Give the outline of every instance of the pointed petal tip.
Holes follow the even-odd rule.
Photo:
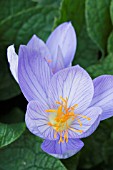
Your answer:
[[[15,51],[14,44],[13,44],[9,46],[8,45],[7,52],[7,56],[8,62],[10,62],[10,58],[11,59],[9,54],[10,54],[11,51],[15,52],[13,51]]]
[[[26,45],[25,45],[20,45],[19,48],[19,53],[18,51],[19,58],[25,50],[26,53],[27,47]]]
[[[75,67],[82,68],[79,64],[78,64],[74,66],[77,66]]]
[[[18,56],[15,51],[14,45],[15,44],[11,45],[7,48],[7,58],[10,66],[10,70],[13,76],[17,82],[18,84]]]
[[[31,38],[32,39],[38,38],[36,34],[33,34]]]
[[[65,25],[73,27],[73,26],[71,21],[68,21],[63,23],[60,25],[64,25],[65,23]]]
[[[74,32],[73,35],[75,34],[75,38],[76,36],[76,32],[73,26],[71,21],[67,21],[69,22],[64,22],[64,23],[60,25],[64,25],[63,24],[66,26],[67,24],[67,31],[69,29]]]

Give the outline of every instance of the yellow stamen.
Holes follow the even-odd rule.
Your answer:
[[[75,132],[83,133],[83,130],[79,130],[72,128],[68,128],[71,130]]]
[[[82,125],[82,121],[81,123],[80,119],[76,118],[76,119],[78,122],[81,127]]]
[[[51,59],[45,58],[45,59],[47,63],[51,63],[53,61]]]
[[[76,115],[86,119],[89,120],[90,120],[92,119],[88,117],[80,114],[76,114]]]
[[[64,143],[64,140],[62,138],[62,130],[60,133],[60,138],[58,142],[60,145],[60,143]]]
[[[67,144],[68,140],[68,130],[70,130],[77,133],[83,133],[83,130],[79,129],[80,130],[76,129],[75,129],[71,127],[70,127],[73,121],[76,120],[77,120],[77,123],[78,121],[80,127],[82,127],[82,123],[80,119],[77,117],[81,117],[87,120],[91,120],[90,118],[81,114],[75,114],[74,111],[78,105],[79,104],[74,104],[73,106],[69,107],[68,106],[68,98],[66,97],[67,98],[60,97],[60,100],[62,101],[56,101],[56,105],[57,104],[59,105],[57,109],[56,110],[54,109],[49,109],[45,111],[50,113],[49,116],[49,120],[48,125],[53,127],[54,131],[54,138],[56,138],[58,133],[60,135],[60,139],[59,139],[58,143],[64,143],[64,140]]]
[[[47,109],[49,110],[45,110],[45,112],[57,112],[57,110],[51,109]]]
[[[64,139],[66,142],[67,144],[68,140],[68,132],[67,130],[64,134]]]
[[[55,131],[54,136],[55,139],[57,136],[57,131]]]
[[[47,60],[48,63],[51,63],[53,61],[51,60]]]

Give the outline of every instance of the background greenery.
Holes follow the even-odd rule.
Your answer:
[[[86,139],[84,139],[85,146],[77,155],[65,160],[59,160],[48,155],[40,149],[41,139],[32,135],[26,129],[24,121],[24,116],[27,103],[20,90],[18,85],[15,81],[10,73],[7,61],[7,47],[12,44],[15,44],[17,51],[20,44],[26,44],[33,34],[36,34],[45,41],[53,29],[61,23],[67,21],[71,21],[76,31],[78,43],[77,44],[77,51],[72,65],[79,64],[88,71],[93,78],[103,74],[113,74],[113,0],[56,0],[58,1],[50,0],[0,0],[0,123],[0,170],[67,170],[113,170],[113,118],[103,121],[95,133]]]

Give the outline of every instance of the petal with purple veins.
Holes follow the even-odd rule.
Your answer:
[[[33,49],[35,49],[38,53],[40,56],[40,57],[44,57],[47,61],[51,60],[51,56],[47,46],[46,45],[40,38],[35,35],[33,35],[29,42],[28,41],[27,47]]]
[[[48,85],[49,85],[52,74],[52,73],[46,61],[41,57],[40,58],[40,53],[33,49],[31,49],[25,46],[21,46],[19,50],[19,59],[18,70],[18,74],[19,84],[23,93],[28,101],[35,100],[39,100],[41,104],[42,103],[46,105],[48,100],[47,97]]]
[[[64,66],[64,59],[63,59],[63,55],[61,49],[60,49],[60,46],[58,46],[58,50],[57,50],[57,59],[56,59],[56,64],[55,64],[55,67],[51,69],[53,70],[53,73],[56,73],[58,71],[65,68],[66,67]],[[51,63],[52,64],[52,63]],[[51,66],[52,66],[52,65]]]
[[[96,120],[88,130],[82,134],[77,137],[80,138],[85,138],[89,136],[93,133],[94,133],[95,129],[96,130],[100,123],[101,119],[101,115],[100,114]]]
[[[66,22],[62,24],[57,27],[51,34],[48,39],[46,43],[51,53],[52,57],[53,64],[53,68],[55,67],[55,63],[57,58],[57,52],[58,46],[60,46],[64,59],[65,67],[69,66],[72,61],[73,60],[76,48],[76,45],[77,43],[75,31],[71,23],[72,22]]]
[[[44,110],[48,109],[48,107],[43,105],[39,104],[39,101],[32,101],[28,104],[27,109],[27,110],[25,118],[26,124],[28,128],[31,132],[37,136],[41,137],[45,139],[55,140],[54,135],[54,129],[50,126],[48,124],[49,120],[48,116],[49,117],[47,112]]]
[[[84,144],[81,140],[77,139],[69,139],[67,143],[66,142],[62,143],[60,143],[59,145],[58,140],[52,141],[54,140],[46,140],[42,143],[41,147],[44,152],[46,152],[51,155],[55,157],[60,159],[64,159],[68,158],[72,156],[81,150],[84,145]]]
[[[80,113],[84,111],[89,106],[93,96],[94,90],[93,84],[92,80],[88,74],[84,69],[79,66],[76,66],[72,67],[66,68],[56,73],[52,78],[49,86],[48,89],[49,102],[51,106],[51,108],[53,108],[57,107],[56,102],[56,101],[60,101],[60,97],[61,95],[64,99],[68,98],[68,107],[70,107],[76,104],[78,104],[78,107],[74,110],[78,113]]]
[[[100,122],[101,117],[102,109],[98,107],[91,107],[87,109],[84,112],[79,114],[75,119],[70,126],[68,133],[69,138],[83,138],[90,135],[95,131],[98,126]],[[80,129],[83,132],[79,132]],[[77,131],[78,129],[78,133]]]
[[[109,75],[102,75],[104,76],[100,76],[96,78],[93,80],[94,86],[94,95],[93,99],[91,103],[91,106],[94,106],[101,107],[103,111],[101,116],[101,120],[103,120],[113,116],[113,76]]]

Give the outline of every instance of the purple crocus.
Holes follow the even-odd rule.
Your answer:
[[[59,26],[53,31],[49,37],[46,42],[46,44],[39,38],[35,35],[33,35],[33,36],[29,42],[28,41],[27,47],[32,54],[34,49],[35,56],[39,56],[45,59],[49,66],[52,70],[52,73],[55,73],[63,68],[71,66],[72,60],[73,60],[76,49],[76,44],[77,44],[76,40],[76,36],[75,31],[71,23],[72,22],[65,22]],[[7,53],[8,57],[8,61],[10,64],[10,68],[11,72],[18,83],[18,62],[19,58],[17,54],[15,52],[14,45],[12,45],[8,47]],[[20,53],[21,53],[21,47],[23,46],[20,46],[19,53]],[[20,54],[18,55],[20,56],[22,54]]]
[[[68,23],[64,23],[57,27],[47,40],[46,44],[34,35],[27,45],[28,46],[21,45],[19,49],[19,56],[16,54],[13,46],[8,47],[8,60],[10,64],[10,68],[12,73],[19,85],[24,95],[28,101],[27,111],[25,118],[26,124],[29,130],[34,134],[44,139],[44,141],[41,146],[42,150],[55,157],[63,159],[67,158],[77,153],[84,145],[81,139],[90,135],[95,131],[101,121],[109,117],[113,116],[113,76],[107,75],[101,76],[97,78],[92,81],[89,75],[84,69],[79,66],[75,66],[71,67],[71,63],[74,56],[75,51],[76,47],[76,36],[73,28],[70,22]]]

